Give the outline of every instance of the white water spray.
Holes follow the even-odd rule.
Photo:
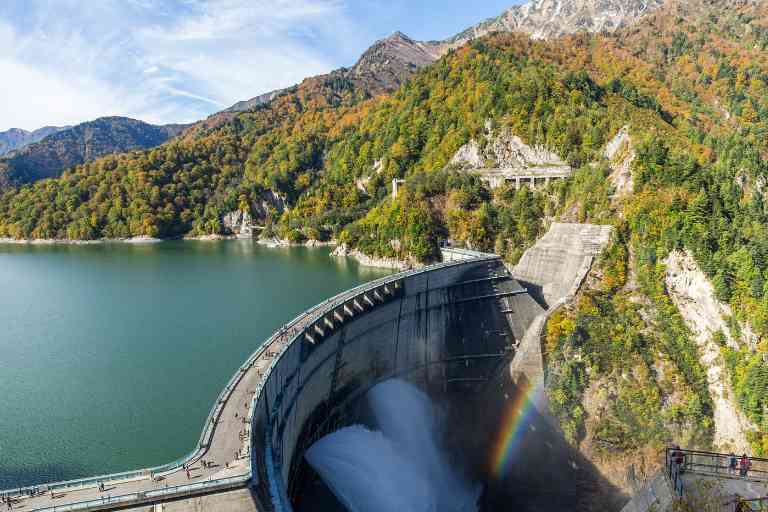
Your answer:
[[[348,427],[322,438],[307,451],[306,458],[341,502],[352,512],[475,512],[481,489],[479,485],[466,482],[451,468],[438,443],[441,432],[434,408],[426,395],[411,384],[397,380],[390,380],[376,386],[367,395],[381,432],[373,432],[361,426]]]

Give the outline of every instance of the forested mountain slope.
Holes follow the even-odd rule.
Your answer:
[[[367,98],[386,93],[391,93],[411,77],[416,70],[435,61],[444,50],[425,43],[415,41],[399,31],[376,42],[366,50],[351,68],[341,68],[328,74],[307,79],[311,81],[323,80],[340,82],[344,81],[358,92],[360,98]],[[278,96],[292,92],[296,88],[287,88],[269,92],[237,103],[219,114],[227,114],[246,111],[268,104]]]
[[[373,95],[384,92],[390,92],[403,83],[417,68],[430,64],[450,50],[464,45],[474,39],[496,32],[516,32],[528,34],[535,38],[544,39],[580,32],[611,32],[634,23],[645,14],[661,6],[664,0],[531,0],[507,10],[498,16],[477,24],[456,35],[440,41],[415,41],[399,31],[377,42],[368,49],[354,66],[338,70],[333,73],[346,78],[362,78],[364,83],[358,83],[359,88],[368,90]],[[224,111],[224,113],[245,111],[268,103],[292,88],[286,88],[265,93],[248,100],[241,101]]]
[[[768,453],[768,367],[763,360],[768,332],[768,211],[765,204],[768,113],[768,10],[764,1],[675,1],[615,35],[576,35],[549,41],[532,40],[525,34],[499,34],[476,40],[423,68],[391,95],[370,96],[346,74],[319,76],[215,127],[202,127],[152,150],[105,157],[74,168],[60,177],[6,192],[0,199],[0,237],[81,239],[224,233],[223,216],[235,210],[248,211],[272,234],[295,241],[333,238],[372,255],[429,261],[437,256],[437,241],[448,236],[480,249],[495,250],[513,263],[553,219],[614,224],[617,235],[575,303],[554,315],[547,331],[548,385],[552,407],[571,440],[605,466],[646,451],[655,460],[658,448],[673,439],[691,446],[710,447],[714,435],[713,402],[693,337],[665,287],[665,258],[675,249],[688,249],[713,283],[718,298],[732,307],[731,336],[748,324],[758,342],[722,348],[738,404],[756,426],[749,436],[756,453]],[[458,150],[471,139],[483,145],[505,131],[533,146],[542,146],[562,157],[575,171],[572,178],[535,191],[505,187],[494,190],[448,164]],[[407,179],[402,193],[392,201],[388,186],[393,178]],[[617,176],[623,172],[623,194],[616,194]],[[620,140],[606,159],[606,147]]]
[[[28,145],[39,141],[51,134],[70,128],[69,126],[61,127],[47,126],[42,128],[31,131],[16,128],[12,128],[0,133],[0,156],[4,155],[12,151],[20,149]]]
[[[63,170],[103,156],[107,154],[154,147],[181,133],[188,126],[184,125],[172,125],[156,126],[136,120],[122,117],[105,117],[99,119],[56,131],[37,142],[26,145],[20,149],[12,152],[0,160],[0,188],[4,185],[30,183],[39,179],[58,176]]]

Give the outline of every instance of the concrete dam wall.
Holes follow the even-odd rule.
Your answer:
[[[429,393],[474,393],[505,371],[528,327],[542,310],[521,285],[510,276],[499,258],[492,257],[454,262],[388,278],[331,300],[322,311],[282,352],[256,396],[251,430],[252,484],[262,510],[289,510],[314,476],[304,460],[304,452],[321,437],[353,422],[356,401],[377,383],[395,377],[410,381]]]
[[[575,224],[554,223],[546,234],[535,245],[525,252],[518,264],[512,270],[513,276],[530,287],[532,293],[550,307],[575,295],[584,278],[590,269],[594,259],[607,244],[613,227],[605,225]]]

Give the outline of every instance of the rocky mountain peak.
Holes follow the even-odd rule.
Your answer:
[[[537,39],[548,39],[580,32],[612,32],[624,26],[632,24],[645,14],[664,5],[664,0],[531,0],[521,5],[512,7],[496,18],[492,18],[470,28],[448,40],[453,46],[463,44],[469,40],[494,32],[521,32],[526,33]]]
[[[432,63],[440,57],[441,50],[428,43],[416,41],[398,31],[385,38],[375,42],[371,47],[366,50],[355,65],[349,70],[353,76],[376,84],[375,89],[384,90],[392,90],[409,78],[416,69]]]
[[[363,82],[371,93],[389,92],[395,89],[412,75],[414,71],[435,61],[451,49],[459,47],[474,39],[493,32],[520,32],[529,34],[532,38],[548,39],[582,31],[589,32],[613,31],[623,26],[632,24],[645,14],[663,5],[665,0],[531,0],[526,3],[511,7],[499,16],[480,23],[444,41],[417,41],[399,31],[377,41],[365,51],[354,66],[340,70],[339,74]],[[267,103],[288,89],[270,92],[236,104],[225,112],[237,112],[250,109]]]
[[[386,38],[384,38],[384,41],[389,40],[401,40],[413,43],[414,42],[412,39],[402,32],[398,30],[399,31],[396,31]]]
[[[401,32],[397,31],[391,35],[374,43],[371,47],[366,50],[352,69],[358,74],[367,72],[373,68],[395,62],[407,67],[418,67],[429,64],[438,58],[440,53],[428,44],[416,41]]]

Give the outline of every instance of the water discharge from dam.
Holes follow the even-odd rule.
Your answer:
[[[373,431],[359,425],[344,428],[321,439],[307,451],[306,457],[311,466],[317,471],[338,499],[352,512],[386,512],[396,510],[404,512],[476,512],[481,490],[480,484],[467,482],[455,471],[441,443],[444,426],[429,397],[411,384],[398,380],[389,380],[371,388],[367,398],[379,430]]]

